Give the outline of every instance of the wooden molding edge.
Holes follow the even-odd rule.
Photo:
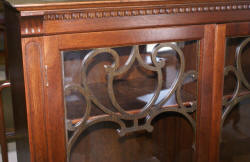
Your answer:
[[[232,3],[222,3],[206,4],[180,5],[176,5],[168,6],[170,5],[158,6],[138,7],[134,7],[112,8],[104,8],[84,9],[76,11],[58,12],[51,13],[49,12],[45,13],[43,18],[45,21],[66,20],[90,19],[97,18],[114,17],[137,16],[151,15],[174,14],[181,14],[208,12],[224,12],[228,11],[245,10],[250,10],[250,2],[236,2]]]

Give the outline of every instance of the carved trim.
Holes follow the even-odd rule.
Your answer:
[[[39,35],[43,33],[43,24],[42,19],[43,21],[42,17],[38,16],[36,17],[22,17],[21,20],[21,34],[24,35]]]
[[[188,5],[182,6],[184,5],[172,6],[153,6],[141,8],[136,7],[126,8],[113,8],[91,9],[87,9],[79,11],[71,11],[60,13],[61,12],[55,13],[48,13],[44,15],[44,20],[74,20],[92,18],[118,17],[133,16],[155,15],[171,14],[190,13],[212,12],[216,12],[220,11],[221,12],[239,10],[249,10],[250,8],[250,3],[245,3],[241,4],[219,4],[207,5],[203,4],[199,5],[200,6],[194,4],[193,6]]]

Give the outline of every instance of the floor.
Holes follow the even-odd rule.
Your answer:
[[[16,147],[15,142],[11,142],[13,143],[9,143],[8,146],[8,152],[9,162],[17,162],[17,160]],[[2,162],[2,158],[0,153],[0,162]]]

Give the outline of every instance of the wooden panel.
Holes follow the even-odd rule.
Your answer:
[[[145,43],[160,42],[170,41],[191,40],[200,39],[203,35],[203,27],[198,25],[196,26],[192,26],[173,28],[160,28],[144,29],[124,30],[118,31],[96,32],[91,33],[71,34],[58,35],[59,41],[59,48],[64,50],[73,49],[91,48],[98,47],[115,46],[124,45],[128,45]]]
[[[250,35],[250,22],[243,22],[241,23],[231,23],[227,24],[226,35],[228,37],[232,37],[243,36]]]
[[[33,37],[35,36],[39,37],[38,36],[42,35],[43,31],[43,24],[42,17],[36,16],[38,17],[22,17],[20,21],[21,27],[21,29],[20,27],[22,37],[27,37],[32,35]]]
[[[48,161],[47,152],[48,151],[47,144],[46,124],[44,99],[44,85],[43,80],[44,76],[43,71],[43,38],[28,38],[26,39],[22,39],[23,57],[24,66],[25,88],[26,92],[27,112],[29,129],[29,133],[31,157],[31,161],[33,162],[37,161],[42,162]]]
[[[47,80],[46,86],[45,91],[46,89],[46,122],[47,134],[48,142],[49,162],[62,162],[66,161],[66,144],[65,123],[64,104],[63,100],[64,94],[63,95],[62,70],[62,66],[61,62],[62,60],[60,51],[58,49],[58,45],[57,36],[52,37],[45,37],[44,40],[45,44],[44,45],[45,62],[44,62],[47,69],[47,74],[45,79]]]
[[[198,162],[218,162],[219,152],[220,123],[221,119],[222,103],[223,83],[224,73],[224,67],[225,45],[225,25],[205,25],[205,31],[204,38],[201,43],[200,69],[199,70],[198,93],[198,98],[197,121],[197,133],[196,131],[197,139],[197,143],[196,145],[197,153],[196,157]]]
[[[86,32],[97,31],[118,30],[123,29],[144,28],[170,26],[191,25],[213,23],[225,23],[235,21],[248,21],[250,20],[249,16],[250,12],[249,10],[244,10],[242,11],[238,11],[235,13],[231,11],[223,12],[209,12],[193,13],[183,14],[157,15],[138,16],[126,17],[114,17],[94,18],[80,19],[74,20],[76,19],[68,20],[66,19],[62,21],[61,20],[53,21],[44,21],[44,34],[67,33]]]

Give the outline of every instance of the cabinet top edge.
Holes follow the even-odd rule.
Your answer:
[[[126,6],[143,6],[148,5],[146,6],[153,5],[184,5],[191,6],[201,4],[206,5],[204,4],[211,5],[218,3],[229,4],[233,3],[236,4],[246,3],[250,5],[250,0],[5,0],[5,3],[10,5],[14,8],[15,8],[19,11],[30,11],[47,10],[51,10],[72,9],[84,8],[99,7],[114,7],[121,6],[119,7]]]

